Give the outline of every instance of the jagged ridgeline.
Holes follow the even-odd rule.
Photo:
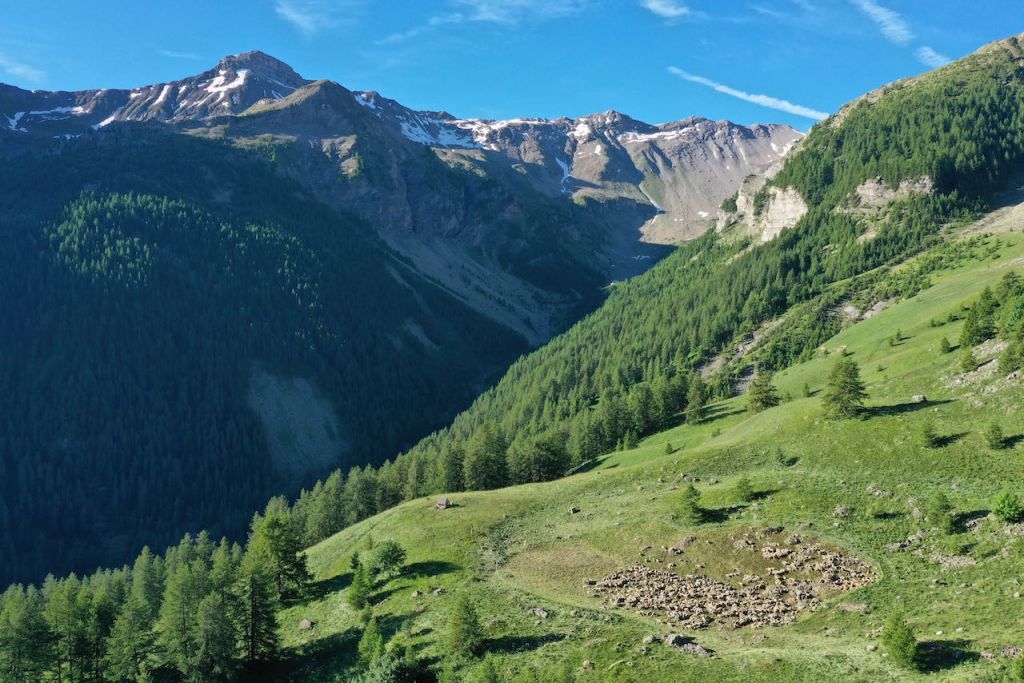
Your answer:
[[[0,419],[0,580],[39,580],[47,571],[90,570],[98,564],[128,559],[147,541],[159,548],[174,542],[184,530],[216,524],[215,532],[241,536],[252,512],[272,495],[342,463],[365,463],[380,448],[396,449],[435,426],[440,415],[470,401],[480,378],[496,372],[527,347],[518,335],[479,315],[413,272],[355,221],[340,217],[261,161],[220,143],[153,131],[128,129],[77,142],[60,154],[26,155],[0,167],[0,291],[3,297],[0,336],[0,394],[8,397]]]
[[[685,246],[647,274],[616,286],[604,307],[549,344],[516,363],[494,389],[487,392],[444,433],[426,440],[417,450],[430,453],[447,440],[467,438],[485,422],[493,421],[519,438],[561,427],[575,436],[569,444],[577,458],[585,458],[651,421],[616,417],[630,405],[645,405],[650,388],[658,397],[673,376],[698,369],[718,353],[794,305],[837,298],[845,280],[908,255],[932,239],[946,221],[980,206],[979,201],[1020,169],[1024,154],[1024,56],[1019,37],[997,43],[945,68],[883,88],[845,107],[841,112],[815,127],[770,183],[779,188],[795,187],[810,207],[797,224],[774,241],[749,250],[749,239],[713,232]],[[865,240],[865,226],[852,211],[841,210],[859,186],[880,176],[891,188],[925,175],[934,182],[934,192],[909,195],[894,202],[883,230]],[[837,328],[825,315],[826,306],[811,306],[806,314],[820,318],[785,335],[785,343],[769,345],[760,360],[769,366],[781,366],[814,348]],[[591,443],[588,433],[598,434],[597,444]]]

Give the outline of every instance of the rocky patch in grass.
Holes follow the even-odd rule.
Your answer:
[[[699,574],[683,575],[640,565],[619,570],[591,585],[591,592],[608,606],[618,608],[631,608],[645,615],[663,618],[668,624],[688,629],[702,629],[715,625],[726,628],[777,626],[793,622],[801,611],[817,609],[826,597],[858,588],[874,581],[878,576],[871,566],[857,558],[815,543],[802,542],[794,536],[784,545],[749,536],[736,548],[759,554],[779,565],[766,567],[763,574],[744,574],[734,585]]]

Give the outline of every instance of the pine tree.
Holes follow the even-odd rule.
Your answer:
[[[860,378],[859,369],[856,363],[852,359],[842,358],[837,360],[830,373],[822,398],[823,403],[827,417],[834,419],[858,417],[863,410],[863,404],[867,396],[864,385]]]
[[[35,587],[25,589],[19,585],[14,585],[4,592],[0,614],[0,680],[16,683],[33,683],[45,679],[43,674],[54,660],[52,642],[53,636],[44,617],[44,598]]]
[[[440,460],[441,482],[439,489],[446,492],[457,492],[465,489],[464,476],[464,459],[465,453],[462,444],[458,442],[451,442],[445,444],[441,452]]]
[[[109,676],[115,680],[126,681],[148,681],[155,666],[154,649],[156,635],[153,631],[154,620],[148,607],[138,593],[132,591],[118,614],[111,634],[108,640],[105,664]]]
[[[776,389],[772,382],[772,375],[759,369],[756,374],[748,390],[748,410],[753,413],[757,413],[779,405],[780,400]]]
[[[483,631],[476,612],[468,598],[465,594],[460,594],[456,597],[448,618],[447,651],[455,656],[467,656],[479,654],[483,644]]]
[[[953,507],[946,493],[939,491],[930,499],[927,513],[930,521],[934,524],[944,533],[948,534],[953,532],[955,527],[955,519],[953,516]]]
[[[738,498],[743,502],[748,503],[754,500],[756,494],[749,478],[745,476],[743,476],[736,482],[735,491]]]
[[[1024,508],[1018,495],[1010,490],[1003,490],[996,499],[992,507],[993,514],[1000,520],[1006,523],[1013,523],[1024,521]]]
[[[700,377],[696,376],[690,383],[689,389],[687,395],[685,415],[687,423],[693,425],[700,423],[703,420],[707,398],[706,386]]]
[[[697,524],[703,521],[704,515],[704,511],[700,504],[700,494],[691,482],[683,491],[677,511],[677,519],[686,524]]]
[[[237,645],[239,641],[236,622],[232,618],[233,609],[224,593],[215,592],[208,595],[200,602],[197,613],[195,657],[191,669],[198,680],[207,681],[223,681],[231,678],[238,665],[238,654]]]
[[[369,603],[371,592],[371,587],[367,569],[365,563],[361,563],[354,569],[352,582],[347,593],[347,600],[349,604],[353,609],[360,610],[366,607]]]
[[[914,634],[901,613],[896,612],[885,623],[881,636],[881,642],[883,647],[893,661],[899,666],[910,669],[916,669],[918,665],[918,645]]]
[[[971,347],[964,347],[961,355],[960,368],[963,373],[967,373],[972,372],[978,368],[978,362]]]
[[[385,640],[383,635],[380,630],[377,618],[376,616],[371,616],[365,628],[358,645],[359,660],[364,666],[368,666],[384,654],[385,648]]]
[[[301,593],[311,578],[303,548],[301,536],[289,518],[287,509],[281,509],[272,501],[268,506],[263,516],[257,514],[253,519],[248,551],[260,555],[272,572],[279,596],[283,597],[291,592]]]
[[[940,341],[940,353],[944,355],[949,353],[952,351],[952,347],[947,337],[943,337]]]
[[[990,449],[996,450],[1000,450],[1006,447],[1006,440],[1002,429],[998,423],[993,422],[989,424],[984,433],[984,438],[987,445]]]
[[[942,441],[931,421],[927,421],[921,426],[920,440],[923,447],[931,449],[939,447],[941,445]]]
[[[466,488],[470,490],[482,490],[498,488],[508,484],[507,463],[507,443],[496,425],[486,422],[474,435],[466,450],[464,461],[464,479]]]
[[[240,627],[243,661],[250,666],[270,661],[277,655],[278,641],[276,615],[278,600],[272,571],[263,564],[263,558],[260,553],[247,550],[242,560],[236,589],[240,602]]]
[[[199,604],[208,592],[208,571],[203,561],[198,558],[188,562],[179,563],[175,570],[168,576],[158,624],[159,637],[158,641],[166,657],[168,663],[186,676],[190,673],[197,651],[197,636],[196,629]]]

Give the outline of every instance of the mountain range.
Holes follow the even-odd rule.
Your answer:
[[[0,113],[14,137],[66,141],[122,123],[164,123],[185,134],[231,141],[232,145],[273,153],[281,172],[290,175],[329,206],[367,220],[390,247],[410,260],[418,271],[439,283],[476,309],[537,344],[575,318],[578,306],[591,307],[596,286],[641,272],[666,251],[659,247],[694,237],[708,227],[721,203],[746,178],[772,169],[802,135],[785,125],[743,126],[693,117],[655,127],[614,111],[577,118],[499,120],[459,119],[447,113],[415,111],[373,92],[353,92],[332,81],[308,81],[284,63],[257,51],[224,58],[215,68],[190,78],[133,89],[47,92],[0,86]]]
[[[133,553],[140,539],[161,545],[198,526],[237,534],[253,506],[275,492],[292,492],[333,467],[378,463],[447,422],[527,349],[542,343],[600,304],[608,284],[647,270],[681,241],[712,227],[718,206],[750,176],[772,173],[802,135],[787,126],[744,126],[695,118],[653,127],[613,111],[577,119],[485,121],[411,109],[373,92],[355,92],[329,80],[310,81],[267,54],[250,52],[224,58],[212,69],[182,80],[131,89],[45,92],[0,85],[0,137],[4,291],[17,294],[4,302],[4,389],[14,399],[0,461],[8,475],[0,487],[10,514],[37,522],[33,525],[4,524],[0,539],[11,578],[31,577],[39,569],[83,569]],[[63,541],[58,556],[45,557],[39,530]],[[169,512],[150,493],[172,491],[176,502]],[[95,411],[79,410],[81,396],[91,396]],[[228,495],[219,492],[227,472],[234,472]]]

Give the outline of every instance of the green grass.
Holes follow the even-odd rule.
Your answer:
[[[1024,644],[1024,580],[1024,546],[992,520],[945,537],[911,513],[937,491],[945,491],[961,515],[983,515],[999,490],[1020,480],[1024,446],[996,452],[986,448],[981,429],[996,419],[1011,439],[1024,435],[1024,389],[1019,381],[987,394],[982,386],[950,387],[958,371],[958,353],[939,354],[940,339],[957,340],[961,323],[929,324],[959,310],[1011,267],[1022,270],[1024,236],[1018,231],[1000,235],[1003,245],[997,259],[974,260],[931,276],[932,287],[840,332],[815,358],[776,375],[779,392],[796,398],[754,416],[745,412],[745,396],[716,403],[706,424],[675,427],[643,440],[636,449],[607,455],[591,469],[559,481],[489,492],[452,494],[458,508],[437,512],[427,498],[409,502],[348,529],[308,550],[317,583],[310,597],[281,613],[281,634],[290,654],[278,677],[312,681],[344,679],[360,632],[359,618],[344,600],[351,555],[368,537],[397,540],[410,551],[406,574],[377,588],[374,611],[395,643],[412,643],[419,655],[440,666],[447,609],[455,592],[467,591],[485,623],[488,645],[506,677],[529,673],[539,680],[558,667],[568,667],[580,681],[742,681],[901,680],[919,677],[892,666],[877,647],[879,628],[892,610],[903,609],[920,640],[937,643],[945,654],[933,658],[931,678],[953,681],[1000,680],[1010,661],[999,656],[1005,646]],[[754,630],[710,629],[689,634],[717,654],[711,660],[687,655],[656,642],[641,650],[643,636],[667,634],[665,626],[627,610],[607,610],[585,590],[584,582],[638,562],[643,546],[670,546],[691,534],[701,539],[679,559],[678,571],[722,578],[730,571],[763,571],[765,562],[735,550],[730,540],[751,527],[781,526],[841,547],[875,565],[881,578],[867,587],[833,598],[788,626]],[[842,422],[824,421],[818,397],[802,398],[803,385],[818,393],[841,347],[859,364],[870,394],[868,418]],[[703,507],[719,511],[714,521],[687,527],[672,518],[684,474],[698,478]],[[942,448],[923,449],[917,435],[927,419],[948,442]],[[926,531],[922,554],[885,549],[922,528]],[[761,499],[743,507],[733,488],[740,475],[749,478]],[[945,570],[931,555],[960,555],[977,564]],[[839,603],[864,603],[863,612],[839,610]],[[311,633],[296,628],[303,617],[317,622]],[[853,508],[849,518],[832,515],[837,504]],[[527,611],[542,606],[552,616],[540,620]],[[867,493],[870,485],[892,494],[883,498]],[[927,395],[927,404],[911,403],[915,394]],[[997,654],[995,662],[979,658],[982,651]],[[900,330],[903,338],[893,347],[888,340]]]

